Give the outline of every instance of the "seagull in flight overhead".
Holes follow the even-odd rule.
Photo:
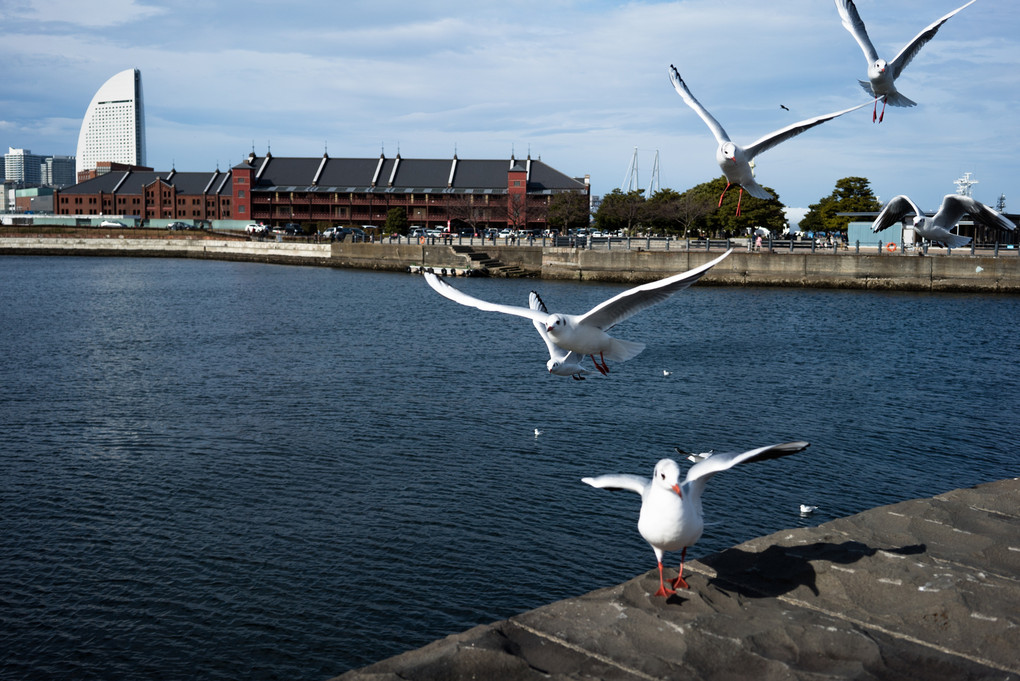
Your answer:
[[[533,319],[533,324],[547,346],[550,356],[546,366],[549,373],[560,376],[569,376],[575,380],[585,380],[585,376],[592,372],[582,367],[580,363],[583,359],[582,355],[564,350],[557,345],[551,339],[544,323]],[[548,310],[537,292],[531,291],[529,295],[529,306],[533,310],[548,314]]]
[[[709,479],[717,473],[740,463],[765,460],[788,456],[802,451],[810,445],[806,442],[798,441],[763,447],[739,453],[716,453],[693,465],[688,471],[683,483],[679,482],[680,466],[672,459],[662,459],[655,466],[651,480],[636,475],[614,474],[582,478],[582,482],[598,488],[614,490],[620,489],[633,491],[641,495],[642,501],[638,523],[639,532],[652,548],[657,558],[660,586],[655,596],[669,596],[679,588],[690,588],[683,578],[683,567],[687,549],[700,539],[704,526],[701,496]],[[662,561],[664,552],[682,550],[679,575],[667,589],[664,581]]]
[[[552,314],[542,310],[487,302],[465,294],[449,285],[441,278],[430,272],[424,274],[425,281],[441,295],[461,305],[528,318],[543,325],[551,341],[561,349],[581,355],[590,355],[597,369],[605,376],[609,371],[606,360],[625,361],[634,357],[646,348],[643,343],[622,340],[611,337],[607,332],[618,323],[690,286],[731,253],[731,248],[719,257],[691,270],[629,289],[601,303],[582,315]]]
[[[866,103],[836,112],[822,115],[795,123],[768,134],[747,147],[743,147],[731,141],[725,130],[711,114],[693,96],[674,65],[670,65],[669,75],[675,89],[689,107],[699,115],[709,128],[718,142],[716,159],[728,183],[720,196],[718,207],[721,206],[726,192],[733,184],[740,185],[736,215],[740,216],[740,204],[745,188],[750,195],[760,199],[768,199],[773,198],[772,194],[759,185],[754,178],[751,163],[756,156],[783,142],[831,119],[863,107]]]
[[[905,216],[913,214],[913,226],[916,234],[932,242],[940,243],[950,248],[959,248],[967,245],[972,239],[951,233],[964,215],[968,213],[975,222],[993,229],[1015,230],[1016,226],[1007,218],[990,207],[967,196],[956,194],[946,194],[938,212],[931,218],[927,217],[910,198],[904,195],[898,195],[889,201],[873,222],[872,231],[876,233],[902,221]]]
[[[903,47],[890,63],[880,58],[867,33],[866,27],[860,17],[853,0],[834,0],[843,25],[855,39],[861,48],[868,63],[868,81],[859,81],[864,90],[874,97],[873,123],[876,119],[878,98],[883,100],[883,110],[877,118],[878,122],[882,122],[886,104],[902,107],[916,106],[915,102],[902,95],[897,89],[894,82],[926,43],[934,37],[941,26],[951,17],[975,1],[971,0],[962,6],[945,15],[925,28]]]

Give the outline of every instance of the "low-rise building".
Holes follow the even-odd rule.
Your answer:
[[[58,215],[124,215],[150,221],[163,220],[262,222],[266,224],[301,223],[319,228],[339,224],[383,227],[391,208],[403,209],[411,226],[444,229],[448,227],[542,229],[546,227],[549,203],[556,194],[568,192],[590,196],[589,178],[573,178],[536,159],[453,159],[353,158],[277,158],[268,153],[264,156],[252,155],[226,173],[162,172],[121,169],[112,170],[57,192],[53,208]]]

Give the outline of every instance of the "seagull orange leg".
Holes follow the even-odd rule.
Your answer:
[[[876,98],[874,102],[873,117],[873,123],[876,121],[877,117],[877,103],[878,99]]]
[[[681,560],[678,577],[673,581],[672,586],[674,589],[681,588],[687,589],[691,588],[683,578],[683,571],[686,552],[686,547],[684,547],[682,551]]]
[[[721,207],[723,200],[724,196],[732,184],[728,182],[721,195],[720,196],[719,202],[717,207]]]
[[[595,359],[594,354],[590,355],[593,363],[602,375],[608,375],[609,371],[608,367],[605,363],[603,353],[600,353],[601,364]]]
[[[884,118],[884,114],[887,101],[887,97],[883,97],[883,109],[878,119],[879,124],[880,123],[882,122]],[[876,108],[877,106],[877,100],[876,102]]]
[[[738,196],[738,203],[736,211],[736,216],[739,217],[741,213],[741,205],[743,189],[741,186]]]
[[[662,562],[658,560],[658,567],[660,582],[660,586],[658,591],[653,595],[664,597],[675,594],[675,589],[667,589],[664,583]]]

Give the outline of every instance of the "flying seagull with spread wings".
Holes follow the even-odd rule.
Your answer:
[[[637,313],[657,303],[663,302],[673,294],[690,286],[731,253],[732,248],[720,256],[691,270],[629,289],[601,303],[582,315],[575,315],[559,313],[551,314],[544,310],[487,302],[455,289],[434,273],[426,272],[424,278],[433,289],[443,296],[462,305],[527,318],[543,325],[551,341],[561,349],[581,355],[590,355],[597,369],[604,375],[610,372],[605,360],[625,361],[634,357],[646,348],[643,343],[617,339],[607,334],[610,329]]]
[[[737,144],[731,141],[725,130],[718,122],[698,101],[691,93],[675,66],[671,65],[669,75],[675,89],[689,107],[699,115],[709,128],[718,142],[716,159],[727,181],[726,187],[721,194],[718,205],[721,206],[726,192],[734,183],[740,187],[736,214],[740,216],[740,204],[744,189],[752,196],[761,199],[773,198],[772,194],[758,184],[753,175],[751,163],[756,156],[820,124],[849,112],[864,107],[866,103],[836,112],[826,114],[792,124],[768,134],[746,147]]]
[[[852,0],[834,0],[835,4],[843,25],[855,39],[861,48],[868,63],[868,81],[859,81],[864,90],[874,97],[873,121],[883,122],[886,104],[901,107],[911,107],[917,104],[900,93],[895,86],[895,81],[927,42],[932,39],[943,24],[954,15],[975,1],[973,0],[945,15],[928,26],[907,43],[890,62],[880,58],[868,35],[866,28]],[[881,115],[877,115],[877,102],[880,97],[884,103]]]

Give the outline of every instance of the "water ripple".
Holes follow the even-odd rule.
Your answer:
[[[1,268],[0,467],[0,646],[6,651],[0,678],[322,679],[484,622],[625,580],[654,567],[653,555],[635,530],[639,498],[585,487],[580,477],[607,472],[645,473],[674,447],[730,449],[797,438],[813,442],[804,455],[729,471],[713,480],[704,498],[709,526],[693,557],[778,529],[820,522],[882,504],[1018,474],[1006,429],[1020,391],[1015,370],[1017,299],[1006,297],[696,287],[618,327],[619,336],[649,342],[642,356],[581,384],[544,373],[545,349],[526,322],[470,310],[436,297],[416,276],[208,261],[6,257]],[[480,297],[523,304],[532,287],[553,307],[582,312],[620,287],[541,281],[466,280],[460,284]],[[820,506],[809,520],[796,513],[801,501]]]

